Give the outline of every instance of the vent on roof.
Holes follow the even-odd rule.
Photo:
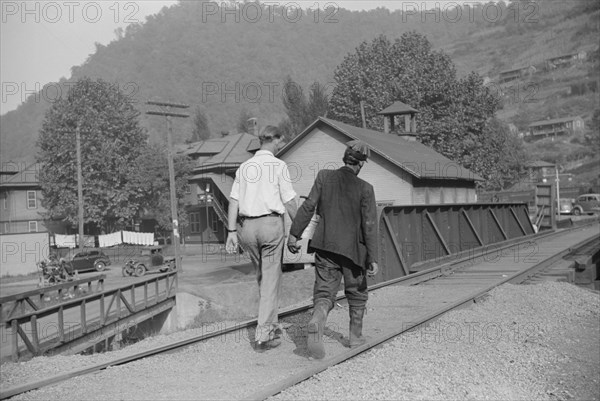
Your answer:
[[[398,101],[396,101],[391,105],[378,113],[384,117],[384,132],[387,134],[395,134],[407,140],[414,141],[416,140],[416,115],[418,111],[410,106]],[[404,117],[404,121],[402,124],[402,117]]]

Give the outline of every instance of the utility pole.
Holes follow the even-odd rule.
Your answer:
[[[362,99],[360,102],[361,113],[362,121],[362,128],[367,128],[366,125],[365,109],[364,106],[365,103]]]
[[[190,115],[169,111],[173,108],[180,109],[184,109],[189,107],[188,105],[173,103],[153,101],[149,101],[145,104],[150,105],[159,106],[160,111],[147,111],[146,114],[163,116],[166,118],[167,126],[168,161],[170,188],[170,196],[172,224],[172,241],[174,246],[177,271],[182,271],[182,268],[179,255],[179,239],[180,235],[178,229],[177,201],[176,197],[175,184],[174,161],[173,160],[174,155],[173,148],[171,117],[177,117],[186,118]]]
[[[83,181],[82,172],[81,141],[80,128],[80,124],[78,122],[76,129],[76,143],[77,183],[78,205],[78,231],[79,237],[78,246],[81,253],[84,248],[84,220],[83,197],[83,192],[82,185]]]
[[[561,208],[560,199],[560,184],[558,168],[558,163],[556,163],[555,168],[556,176],[555,180],[556,186],[557,208],[557,215],[559,219],[560,217],[560,212]]]

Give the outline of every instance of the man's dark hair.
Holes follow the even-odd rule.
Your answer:
[[[277,127],[271,125],[267,125],[269,126],[264,127],[259,134],[259,139],[261,144],[271,142],[273,139],[282,137],[282,135],[279,131]]]

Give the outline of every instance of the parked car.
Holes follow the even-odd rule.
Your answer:
[[[176,260],[174,256],[165,256],[162,251],[164,247],[160,246],[146,246],[146,247],[141,248],[139,257],[129,259],[122,268],[122,275],[125,277],[132,276],[141,277],[149,271],[158,270],[162,272],[172,271],[176,269]]]
[[[100,272],[104,270],[108,266],[112,264],[108,256],[99,250],[88,250],[76,253],[75,253],[71,259],[65,263],[68,274],[72,274],[76,271],[81,272],[90,271],[94,270]]]
[[[600,213],[600,194],[583,194],[578,197],[573,207],[572,213],[575,215],[587,214]]]

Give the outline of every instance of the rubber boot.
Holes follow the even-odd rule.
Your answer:
[[[363,317],[365,311],[365,307],[360,308],[354,307],[350,307],[349,312],[350,317],[349,334],[349,347],[354,348],[362,345],[366,343],[366,338],[362,336]]]
[[[323,341],[323,335],[329,312],[332,308],[332,302],[328,299],[319,299],[315,301],[313,314],[307,328],[308,334],[307,343],[309,355],[316,359],[322,359],[325,355],[325,349]]]

